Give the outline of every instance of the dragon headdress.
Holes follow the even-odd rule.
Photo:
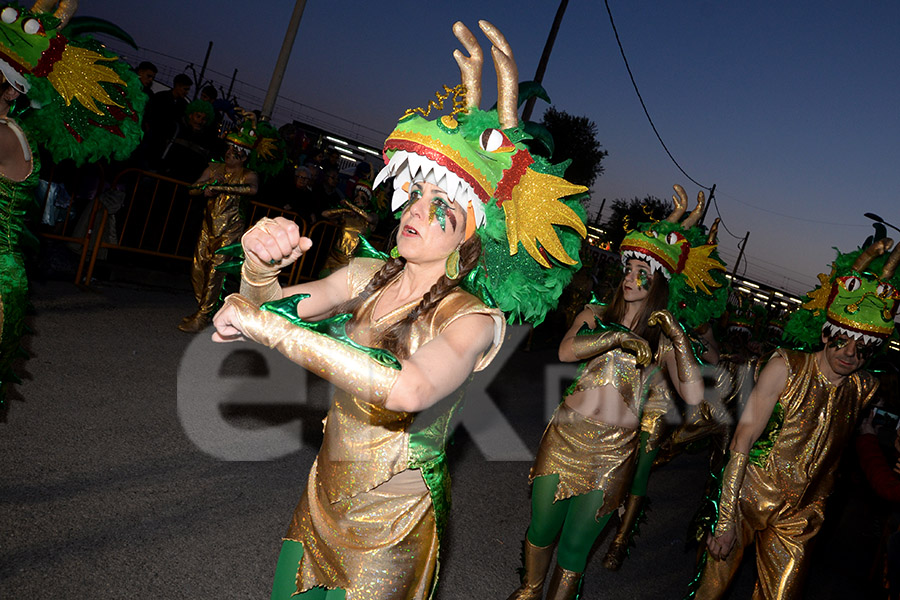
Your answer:
[[[726,308],[723,318],[726,333],[730,335],[738,335],[749,339],[758,334],[760,320],[765,316],[765,310],[760,306],[754,303],[750,295],[733,289],[728,296]]]
[[[669,311],[685,326],[692,329],[722,314],[727,300],[727,281],[724,275],[726,267],[718,255],[716,241],[718,219],[707,234],[697,224],[703,212],[705,197],[702,191],[698,194],[698,206],[681,222],[688,205],[687,194],[680,185],[674,185],[676,193],[673,197],[675,207],[666,220],[640,224],[626,235],[620,245],[621,259],[623,263],[630,258],[637,258],[648,262],[652,272],[660,271],[669,281]]]
[[[69,22],[77,7],[76,0],[37,0],[29,10],[16,3],[0,3],[0,72],[13,87],[28,95],[32,108],[19,117],[21,124],[35,136],[37,142],[48,149],[55,160],[71,158],[78,163],[109,157],[125,159],[141,139],[140,118],[146,97],[136,76],[126,64],[96,41],[82,34],[87,28],[82,20],[76,28]]]
[[[243,119],[238,128],[226,134],[225,138],[226,142],[240,149],[248,155],[247,168],[256,172],[262,177],[266,177],[276,174],[281,171],[284,166],[286,159],[285,143],[279,132],[267,121],[258,119],[255,113],[238,109]]]
[[[895,332],[894,320],[900,299],[900,276],[895,275],[897,266],[900,261],[900,245],[886,257],[884,253],[894,245],[890,238],[883,238],[862,249],[845,254],[839,252],[829,275],[818,274],[819,285],[805,296],[801,308],[791,316],[785,328],[785,339],[799,346],[811,349],[820,345],[822,332],[828,335],[842,334],[866,344],[880,344]]]
[[[393,176],[393,210],[406,203],[409,183],[422,179],[440,187],[467,212],[467,236],[474,230],[480,236],[484,253],[484,267],[473,272],[478,280],[466,287],[509,314],[511,319],[540,323],[580,265],[578,255],[581,239],[586,233],[583,208],[574,196],[588,191],[561,178],[566,165],[552,165],[542,157],[531,154],[524,142],[533,139],[518,119],[518,73],[510,46],[499,30],[484,20],[478,25],[492,43],[491,50],[498,76],[498,100],[496,109],[480,111],[483,53],[473,33],[459,21],[453,25],[453,32],[470,56],[454,50],[463,83],[455,88],[444,87],[445,93],[425,109],[408,109],[384,144],[385,168],[378,174],[374,186]],[[442,110],[444,101],[452,99],[452,113],[429,119],[432,109]]]

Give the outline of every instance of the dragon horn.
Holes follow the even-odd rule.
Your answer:
[[[688,203],[687,195],[682,186],[675,184],[673,187],[677,194],[678,195],[673,195],[673,201],[675,205],[675,209],[670,214],[667,218],[666,221],[674,223],[678,223],[686,210]]]
[[[880,279],[884,282],[889,281],[893,276],[897,266],[900,261],[900,243],[893,250],[884,265]]]
[[[708,236],[707,245],[713,245],[717,243],[717,234],[720,221],[720,218],[717,217],[714,222],[710,229]]]
[[[852,267],[855,272],[862,272],[874,258],[881,255],[892,247],[894,241],[890,238],[884,238],[875,242],[865,249],[857,258]]]
[[[57,9],[53,15],[61,20],[60,28],[64,27],[77,10],[78,4],[77,0],[60,0]]]
[[[498,94],[497,109],[501,128],[506,129],[514,127],[518,124],[518,72],[511,48],[502,33],[490,23],[484,20],[479,20],[479,26],[493,44],[491,50],[497,74],[498,86]]]
[[[452,29],[455,36],[470,54],[467,58],[459,49],[453,51],[453,56],[459,66],[462,84],[466,87],[466,102],[468,107],[479,108],[482,92],[481,85],[483,60],[483,52],[475,37],[463,23],[458,21],[454,24]]]
[[[58,4],[56,0],[35,0],[30,12],[37,13],[48,13],[55,7],[57,7],[53,15],[60,20],[59,30],[63,28],[76,11],[78,4],[77,0],[58,0]]]
[[[52,10],[56,3],[54,0],[35,0],[35,1],[30,10],[33,13],[47,13]]]
[[[697,206],[689,215],[682,224],[683,229],[687,230],[697,224],[697,223],[703,214],[705,205],[705,195],[701,189],[698,193]]]

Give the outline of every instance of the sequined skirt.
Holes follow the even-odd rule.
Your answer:
[[[322,486],[317,484],[317,469],[315,463],[309,475],[308,486],[296,509],[285,539],[300,542],[303,546],[303,556],[298,567],[297,591],[305,591],[316,586],[346,590],[346,600],[428,599],[436,577],[439,546],[432,502],[424,484],[417,492],[392,486],[390,481],[373,489],[333,503],[329,502]]]
[[[562,402],[555,412],[543,435],[536,459],[530,474],[530,481],[545,475],[558,474],[560,479],[554,499],[559,500],[588,493],[595,490],[604,490],[603,505],[598,513],[598,517],[612,511],[622,502],[631,482],[636,459],[639,435],[637,430],[612,425],[587,418]]]

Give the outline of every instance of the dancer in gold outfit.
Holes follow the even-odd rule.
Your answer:
[[[196,333],[204,329],[209,323],[213,312],[218,305],[225,274],[215,269],[224,262],[225,257],[216,254],[217,250],[238,242],[246,227],[242,203],[246,197],[256,195],[258,188],[258,178],[256,173],[246,167],[255,140],[249,139],[237,132],[226,137],[228,144],[223,163],[212,162],[189,191],[193,195],[201,195],[208,199],[199,237],[194,254],[191,276],[192,285],[198,308],[196,312],[182,320],[177,328],[188,333]]]
[[[456,54],[466,85],[457,89],[452,113],[429,121],[424,110],[407,111],[385,143],[386,166],[375,182],[393,177],[393,209],[402,209],[395,249],[381,259],[359,257],[324,279],[283,290],[277,280],[279,270],[297,260],[313,244],[285,219],[263,220],[244,235],[241,294],[229,296],[214,319],[215,339],[226,341],[243,337],[277,349],[292,360],[334,384],[337,389],[325,423],[323,443],[283,541],[271,596],[273,600],[290,598],[421,599],[432,597],[437,576],[439,547],[449,504],[449,482],[444,451],[454,413],[460,408],[464,383],[493,359],[504,336],[505,312],[513,319],[540,321],[571,276],[584,228],[577,199],[559,198],[587,191],[547,172],[522,142],[512,143],[507,133],[520,140],[529,138],[517,121],[517,76],[508,43],[496,28],[484,21],[478,24],[490,40],[501,83],[497,110],[479,111],[482,51],[471,32],[459,22],[453,30],[471,55]],[[521,293],[524,279],[545,293]],[[481,250],[490,243],[495,252]]]
[[[361,181],[355,186],[353,200],[343,200],[338,207],[323,211],[322,216],[335,221],[340,227],[340,233],[332,248],[324,267],[325,271],[329,273],[348,264],[358,245],[360,236],[368,235],[369,231],[377,225],[378,221],[377,215],[370,206],[372,191],[370,182]]]
[[[723,597],[748,545],[755,543],[758,578],[753,595],[754,599],[785,600],[801,597],[808,561],[808,549],[824,520],[823,510],[842,451],[853,434],[858,417],[877,389],[877,379],[860,368],[893,331],[898,295],[894,274],[900,255],[896,249],[886,261],[883,253],[893,245],[890,239],[882,239],[866,249],[837,257],[830,276],[819,275],[820,286],[808,294],[802,309],[793,315],[785,330],[787,338],[807,347],[818,342],[818,349],[812,352],[778,349],[762,369],[734,435],[729,459],[721,478],[718,519],[707,540],[707,553],[701,560],[701,573],[693,583],[690,597],[706,599]]]
[[[647,405],[666,407],[669,384],[690,404],[699,404],[703,398],[703,380],[687,334],[672,313],[685,298],[671,299],[669,278],[680,275],[676,267],[663,271],[676,263],[665,260],[670,255],[684,257],[682,262],[698,269],[690,271],[716,289],[722,283],[710,271],[724,269],[714,253],[713,237],[704,237],[694,225],[703,209],[702,196],[697,209],[681,223],[688,201],[679,185],[675,209],[667,221],[642,225],[640,230],[628,234],[621,244],[624,276],[609,306],[589,305],[577,318],[560,345],[559,356],[564,362],[585,361],[581,372],[546,428],[530,477],[532,485],[532,513],[524,544],[524,572],[520,586],[508,600],[540,600],[557,537],[557,563],[547,591],[547,599],[564,600],[577,598],[590,549],[612,514],[628,495],[639,459],[639,448],[648,444],[655,430],[645,427]],[[718,302],[713,294],[699,289],[691,303],[701,319],[716,315]],[[698,246],[694,249],[687,236]]]

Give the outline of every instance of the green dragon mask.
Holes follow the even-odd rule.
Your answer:
[[[77,28],[66,27],[78,5],[75,0],[37,0],[29,11],[16,3],[0,3],[0,72],[13,87],[28,95],[34,109],[26,112],[19,120],[56,159],[72,158],[78,163],[109,157],[125,159],[141,139],[140,116],[146,99],[138,79],[128,66],[94,40],[81,34],[86,28],[82,21]]]
[[[626,235],[620,245],[620,256],[623,264],[632,257],[649,263],[652,272],[660,271],[669,281],[669,310],[682,324],[691,329],[718,317],[723,313],[727,299],[725,272],[726,268],[717,253],[716,237],[718,225],[718,218],[707,236],[697,224],[703,212],[705,197],[701,190],[696,208],[681,222],[688,206],[687,194],[680,185],[674,185],[676,193],[673,197],[675,207],[666,220],[653,223],[643,223]]]
[[[533,138],[518,120],[518,75],[512,52],[501,32],[484,20],[478,24],[493,45],[491,50],[498,76],[498,108],[488,111],[479,110],[483,53],[474,35],[460,21],[453,25],[454,34],[470,55],[455,50],[454,55],[462,75],[462,85],[444,90],[426,109],[408,109],[384,144],[385,166],[374,182],[375,186],[393,176],[392,210],[397,210],[407,201],[410,182],[426,181],[440,187],[467,212],[466,237],[477,231],[482,240],[487,288],[496,304],[513,318],[538,323],[553,305],[577,268],[580,238],[586,235],[583,210],[575,198],[563,198],[585,193],[588,188],[570,183],[562,177],[566,165],[555,165],[529,152],[525,142]],[[432,109],[442,110],[447,99],[453,103],[451,114],[429,119]]]
[[[866,344],[880,344],[894,333],[895,327],[894,318],[898,308],[900,277],[895,277],[896,268],[900,258],[900,245],[887,258],[883,254],[893,246],[893,241],[887,237],[875,242],[865,249],[846,254],[838,253],[838,257],[832,264],[831,274],[819,274],[819,286],[807,294],[801,309],[792,315],[785,329],[785,339],[810,348],[820,345],[820,337],[823,332],[829,336],[842,334]]]

